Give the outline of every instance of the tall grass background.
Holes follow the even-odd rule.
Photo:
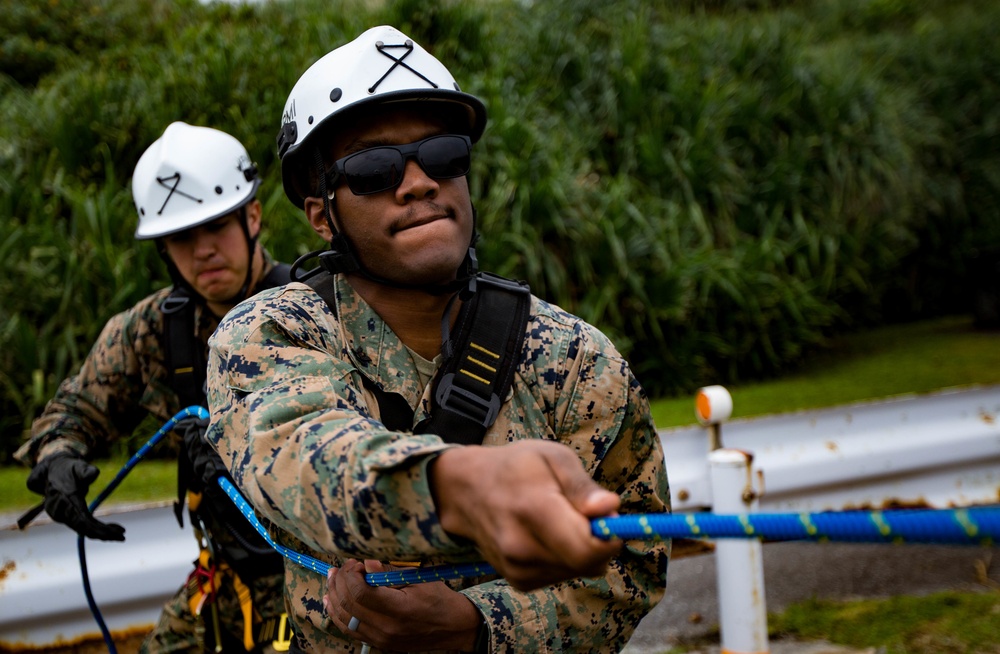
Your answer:
[[[394,24],[446,62],[464,89],[484,99],[491,117],[470,177],[483,237],[478,252],[485,268],[529,281],[534,291],[604,329],[629,359],[650,395],[666,397],[704,385],[760,379],[791,370],[834,335],[867,326],[971,310],[985,260],[1000,244],[1000,61],[991,26],[1000,21],[1000,6],[986,0],[835,0],[682,2],[549,0],[543,2],[412,0],[388,3],[291,0],[237,6],[179,0],[57,0],[47,3],[1,1],[0,13],[0,463],[8,458],[62,378],[74,371],[106,319],[168,281],[152,244],[137,244],[129,181],[138,156],[174,119],[216,127],[238,136],[262,169],[267,248],[285,261],[321,245],[282,193],[274,145],[283,104],[294,81],[312,62],[373,24]]]

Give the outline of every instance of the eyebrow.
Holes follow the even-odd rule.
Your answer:
[[[354,141],[345,147],[343,156],[347,156],[373,147],[377,147],[393,145],[398,145],[385,138],[372,138],[370,139],[362,139]]]

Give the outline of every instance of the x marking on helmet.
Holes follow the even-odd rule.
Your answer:
[[[201,204],[203,200],[188,194],[182,191],[177,188],[181,179],[181,174],[177,172],[172,175],[167,177],[157,177],[156,182],[165,188],[169,189],[169,192],[163,203],[157,213],[157,215],[161,215],[167,204],[171,198],[175,193]],[[167,184],[172,181],[172,185]]]
[[[377,88],[392,72],[398,66],[402,66],[422,79],[434,88],[439,86],[425,76],[403,61],[413,50],[413,42],[407,39],[403,44],[387,45],[380,41],[376,42],[375,46],[378,52],[392,60],[394,62],[390,67],[368,90],[369,93],[374,93]],[[398,58],[386,50],[403,48],[407,51]]]

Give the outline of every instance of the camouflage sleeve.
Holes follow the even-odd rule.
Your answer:
[[[116,315],[110,319],[95,342],[77,374],[64,380],[39,417],[33,422],[30,437],[15,454],[17,461],[30,466],[50,455],[60,451],[74,451],[88,458],[108,443],[132,432],[145,414],[140,405],[145,385],[141,378],[141,364],[135,348],[133,322],[134,312],[128,311]]]
[[[342,344],[336,319],[318,294],[294,289],[286,288],[266,292],[232,310],[211,339],[208,376],[209,401],[212,418],[208,434],[241,490],[270,523],[317,551],[341,557],[414,560],[430,555],[476,557],[469,545],[453,542],[439,525],[429,489],[426,463],[446,446],[437,436],[391,432],[369,414],[358,372]]]
[[[481,610],[490,625],[492,652],[547,651],[621,651],[643,617],[664,597],[670,542],[629,541],[602,579],[579,579],[524,594],[511,588],[504,580],[493,581],[461,591]],[[603,486],[619,493],[622,499],[621,514],[669,512],[669,491],[662,448],[653,424],[645,395],[622,358],[597,355],[576,367],[577,385],[569,389],[562,418],[563,432],[568,429],[572,433],[559,437],[576,448],[595,478]]]

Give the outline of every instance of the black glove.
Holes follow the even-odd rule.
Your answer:
[[[86,504],[86,494],[89,487],[99,474],[99,470],[75,454],[64,452],[47,457],[35,465],[27,480],[27,486],[31,491],[44,496],[44,508],[53,520],[65,524],[84,537],[102,540],[123,541],[125,529],[121,525],[101,522],[93,517]]]
[[[208,419],[188,418],[178,422],[176,428],[183,436],[184,453],[193,472],[193,477],[191,483],[193,490],[199,490],[217,484],[215,480],[218,475],[226,473],[226,469],[220,457],[204,437],[209,423]]]

